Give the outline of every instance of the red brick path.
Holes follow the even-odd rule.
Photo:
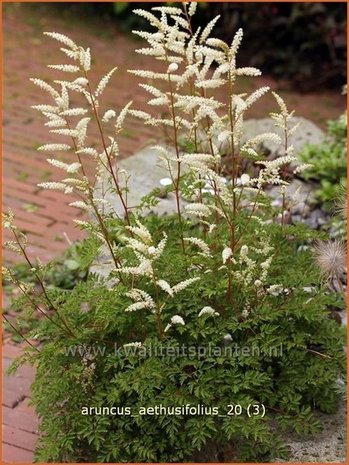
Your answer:
[[[46,79],[63,77],[44,67],[49,63],[54,64],[62,63],[65,57],[59,50],[58,43],[42,36],[42,31],[55,31],[67,34],[83,46],[91,46],[94,59],[91,80],[95,83],[116,64],[119,68],[101,102],[107,108],[120,108],[132,99],[136,108],[145,110],[146,94],[137,85],[137,79],[125,71],[129,68],[147,68],[148,63],[154,64],[152,60],[134,53],[133,49],[141,44],[135,43],[126,36],[118,34],[115,24],[81,21],[76,17],[68,19],[50,14],[50,5],[14,3],[5,5],[3,17],[3,51],[4,65],[3,96],[3,209],[11,208],[15,212],[17,225],[26,233],[31,244],[30,253],[45,261],[64,252],[67,246],[66,235],[71,241],[80,238],[81,234],[74,226],[72,219],[80,213],[66,205],[74,199],[61,193],[39,190],[37,183],[49,180],[58,180],[62,173],[45,162],[52,154],[35,151],[40,144],[61,141],[48,132],[43,120],[30,106],[35,104],[48,103],[49,97],[29,82],[29,77],[38,77]],[[28,405],[33,369],[24,366],[15,377],[3,377],[3,462],[31,462],[36,439],[37,420],[33,411]],[[292,107],[297,107],[297,113],[323,125],[326,118],[335,117],[344,109],[345,101],[338,93],[327,93],[298,97],[296,93],[288,92],[285,96]],[[120,138],[121,157],[128,156],[151,142],[156,142],[160,134],[154,134],[154,129],[145,127],[137,120],[127,120],[127,129]],[[19,354],[21,349],[8,342],[3,346],[3,370],[7,367],[12,359]],[[264,116],[275,107],[271,99],[266,99],[255,107],[253,117]],[[6,251],[4,257],[5,264],[10,265],[19,259],[15,255]],[[91,141],[100,145],[96,128],[92,128]],[[255,81],[257,86],[271,83],[266,77]],[[93,177],[93,166],[87,159],[86,170]],[[245,83],[241,91],[252,90],[251,84]]]
[[[3,360],[2,358],[3,370],[2,409],[2,426],[3,424],[2,437],[3,441],[2,448],[2,462],[14,463],[18,462],[25,463],[31,463],[33,460],[33,453],[37,439],[38,421],[33,409],[28,404],[30,396],[30,386],[34,376],[34,369],[25,365],[19,369],[16,375],[9,376],[4,375],[4,371],[8,368],[12,360],[20,354],[22,350],[20,346],[15,346],[9,343],[5,343],[2,348]]]

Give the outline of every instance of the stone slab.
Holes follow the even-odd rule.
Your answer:
[[[119,170],[125,170],[130,176],[128,182],[128,187],[129,191],[127,195],[128,201],[128,207],[135,207],[139,205],[142,197],[149,194],[154,188],[161,188],[160,180],[169,177],[168,172],[165,167],[161,165],[161,159],[158,151],[150,147],[146,147],[132,156],[124,160],[119,163]],[[123,215],[124,210],[120,201],[116,193],[108,192],[108,175],[107,171],[97,182],[95,188],[95,197],[101,197],[102,192],[105,192],[104,198],[110,202],[117,214]],[[164,198],[159,198],[159,204],[144,212],[147,213],[153,212],[159,215],[175,213],[176,209],[175,196],[171,193]],[[121,185],[123,175],[120,174],[119,178]],[[107,206],[105,211],[110,211]],[[182,204],[186,203],[182,200]]]
[[[310,120],[300,117],[294,117],[290,125],[291,129],[295,124],[300,123],[298,130],[293,135],[289,137],[289,146],[293,144],[294,150],[294,155],[297,156],[305,144],[318,144],[322,142],[325,136],[323,131]],[[260,119],[250,119],[245,121],[244,126],[244,136],[243,140],[245,141],[259,134],[264,133],[274,132],[282,137],[283,137],[282,130],[279,128],[275,128],[274,121],[270,118],[262,118]],[[271,152],[274,156],[279,155],[283,155],[282,148],[278,148],[276,144],[270,141],[265,141],[263,144],[265,148]]]
[[[290,450],[290,459],[292,462],[331,463],[347,463],[346,458],[346,416],[347,412],[345,402],[341,400],[338,413],[333,415],[318,413],[316,416],[322,425],[323,431],[319,434],[308,437],[294,435],[286,439],[286,443]]]

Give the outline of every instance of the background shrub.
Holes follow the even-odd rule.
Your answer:
[[[305,178],[303,179],[315,181],[319,186],[316,191],[316,200],[326,208],[330,209],[334,201],[341,193],[341,191],[347,182],[346,172],[347,164],[347,120],[346,113],[336,120],[332,120],[328,121],[328,130],[324,141],[320,144],[310,144],[306,145],[300,154],[300,159],[307,163],[314,165],[301,175]]]
[[[215,29],[215,35],[224,40],[229,40],[231,33],[240,27],[244,28],[246,41],[240,53],[240,62],[247,62],[251,65],[267,69],[270,74],[278,78],[286,79],[303,91],[307,91],[322,87],[338,87],[346,83],[346,4],[337,2],[295,3],[284,2],[255,4],[247,4],[236,2],[222,2],[212,3],[204,2],[199,4],[199,9],[194,22],[196,26],[206,22],[215,15],[220,14],[221,20]],[[96,15],[113,17],[122,31],[129,32],[134,28],[148,27],[146,21],[131,14],[134,8],[150,8],[153,4],[138,2],[117,2],[109,4],[105,3],[85,4],[87,12]],[[73,3],[65,8],[75,8]],[[165,2],[171,4],[176,2]]]

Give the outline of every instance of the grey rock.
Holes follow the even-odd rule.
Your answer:
[[[161,188],[160,180],[168,176],[168,172],[160,163],[159,152],[149,147],[147,147],[132,156],[120,162],[119,165],[120,170],[125,170],[130,176],[128,183],[129,192],[128,193],[128,206],[132,208],[138,206],[142,197],[148,194],[155,188]],[[103,192],[105,192],[104,198],[110,202],[115,212],[120,215],[123,215],[124,211],[118,196],[114,193],[108,191],[108,180],[111,176],[106,172],[97,182],[95,188],[95,197],[101,197]],[[160,215],[175,213],[176,209],[175,196],[171,193],[167,196],[159,199],[159,204],[151,208],[151,211]],[[120,183],[122,186],[122,176],[120,175]],[[187,202],[181,200],[182,206]],[[108,211],[108,206],[105,210]]]
[[[347,326],[347,312],[341,312],[340,315],[342,320],[342,324],[343,326]]]
[[[321,143],[324,138],[324,132],[309,120],[301,117],[294,117],[292,123],[291,127],[299,122],[301,123],[297,131],[289,139],[289,145],[293,145],[295,157],[297,155],[306,143],[315,144]],[[280,128],[275,128],[274,121],[270,118],[264,118],[260,119],[253,119],[247,120],[244,124],[244,142],[249,139],[261,133],[270,132],[274,132],[278,134],[282,137],[282,132]],[[276,144],[267,140],[263,145],[269,151],[275,156],[283,154],[281,146],[278,148]]]
[[[119,166],[120,171],[125,170],[130,177],[128,181],[128,207],[135,207],[139,205],[142,197],[148,194],[155,188],[161,188],[160,180],[168,176],[168,172],[160,163],[159,152],[149,147],[147,147],[128,158],[120,161]],[[124,210],[120,200],[116,193],[108,191],[110,175],[106,170],[98,180],[95,187],[94,194],[95,198],[103,198],[109,202],[111,206],[104,206],[104,213],[109,213],[112,209],[116,215],[124,216]],[[96,274],[105,283],[106,287],[111,288],[117,283],[117,279],[113,278],[109,278],[111,271],[115,270],[115,266],[112,261],[109,251],[106,247],[90,268],[90,272]],[[149,210],[143,212],[147,215],[151,211],[160,215],[176,213],[176,204],[174,195],[170,192],[166,197],[162,196],[157,205]],[[125,178],[121,172],[119,175],[119,181],[122,186]],[[180,199],[181,207],[188,202]]]
[[[107,288],[110,289],[116,285],[118,281],[116,278],[109,278],[111,272],[115,270],[115,265],[111,258],[111,255],[107,247],[103,247],[98,258],[90,267],[89,272],[98,276],[98,278],[102,280]]]
[[[307,438],[302,435],[299,436],[295,435],[285,438],[286,443],[290,450],[290,461],[295,462],[308,462],[323,463],[325,462],[346,463],[346,405],[343,399],[339,405],[339,410],[337,414],[332,415],[320,413],[316,414],[317,419],[321,422],[323,429],[322,433],[312,437]]]
[[[309,206],[306,202],[301,201],[292,207],[292,215],[298,215],[302,218],[306,218],[310,215],[311,211],[310,207]]]
[[[302,221],[311,214],[311,210],[310,206],[315,203],[315,193],[316,187],[313,183],[304,181],[298,178],[294,178],[287,188],[286,193],[286,198],[291,199],[296,195],[291,211],[293,222]],[[317,144],[324,140],[324,132],[310,121],[303,118],[294,118],[293,124],[301,123],[297,131],[289,139],[289,145],[293,145],[294,149],[294,155],[297,156],[306,143]],[[274,132],[278,134],[282,137],[282,132],[279,128],[275,128],[274,123],[270,118],[264,118],[262,119],[251,119],[246,121],[244,125],[245,134],[244,135],[244,141],[261,133],[268,132]],[[283,149],[273,142],[267,141],[263,144],[269,153],[269,158],[274,158],[283,154]],[[268,194],[273,198],[273,205],[278,207],[281,201],[280,196],[280,187],[274,186],[267,190]],[[318,213],[309,222],[311,226],[317,228],[321,225],[323,220]]]
[[[323,225],[327,223],[328,223],[329,219],[327,215],[320,209],[314,209],[310,214],[308,218],[303,219],[303,220],[310,228],[314,229],[318,229]]]
[[[286,193],[286,198],[292,199],[295,195],[296,197],[295,201],[297,204],[310,205],[314,203],[315,196],[314,192],[316,188],[312,183],[305,182],[300,179],[296,178],[287,186]],[[274,186],[267,190],[268,194],[275,200],[280,200],[280,186]],[[292,212],[295,211],[293,206]]]

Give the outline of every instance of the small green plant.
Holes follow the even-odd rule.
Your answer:
[[[85,240],[70,245],[62,257],[57,258],[51,261],[45,272],[44,279],[46,288],[66,291],[73,288],[77,283],[87,279],[89,266],[91,265],[90,257],[96,250],[90,240]],[[24,295],[21,299],[16,298],[17,293],[17,289],[13,286],[13,282],[9,284],[5,281],[3,284],[3,290],[9,296],[11,309],[16,312],[16,324],[18,329],[24,334],[36,329],[40,324],[37,313],[34,308],[28,308],[27,303],[27,299]],[[34,275],[31,266],[26,262],[13,265],[12,270],[14,284],[21,282],[27,287],[28,292],[33,300],[37,299],[43,291],[40,285],[40,280]],[[22,337],[14,330],[13,326],[6,324],[5,326],[10,332],[14,341],[22,340]]]
[[[304,179],[314,181],[320,185],[316,192],[316,200],[329,210],[331,205],[338,196],[341,190],[346,184],[347,180],[346,176],[347,162],[347,117],[345,113],[337,119],[328,122],[328,131],[326,137],[322,143],[317,145],[306,144],[299,157],[306,163],[312,164],[312,167],[302,173]]]
[[[307,166],[298,164],[287,141],[296,128],[284,100],[274,93],[279,110],[271,115],[277,127],[282,129],[283,137],[268,132],[243,142],[243,114],[270,89],[264,87],[247,96],[235,94],[235,82],[240,76],[259,76],[259,69],[237,66],[237,53],[243,36],[240,29],[229,44],[209,36],[218,18],[214,18],[205,28],[194,31],[191,21],[197,6],[193,1],[182,8],[157,6],[150,11],[136,10],[137,14],[151,23],[156,32],[135,31],[150,45],[137,51],[163,61],[164,73],[142,70],[129,71],[147,81],[141,85],[150,95],[149,106],[165,106],[166,114],[161,118],[131,108],[131,101],[118,114],[112,109],[101,112],[100,97],[115,68],[94,88],[89,79],[91,51],[75,44],[70,38],[58,33],[46,33],[63,44],[62,51],[74,62],[50,67],[74,75],[72,80],[56,81],[57,87],[37,78],[32,81],[51,95],[54,104],[34,106],[46,116],[51,132],[64,137],[64,143],[46,144],[39,150],[53,152],[72,152],[77,158],[72,164],[52,157],[48,162],[66,172],[60,181],[40,183],[40,187],[77,195],[71,206],[89,212],[90,220],[73,220],[88,236],[80,255],[86,268],[104,255],[105,274],[93,273],[69,286],[47,285],[51,266],[31,261],[27,253],[27,239],[16,226],[11,212],[4,215],[4,227],[11,231],[14,239],[5,243],[11,250],[24,256],[35,281],[43,292],[33,299],[31,282],[23,282],[11,269],[3,269],[4,278],[17,286],[28,309],[43,315],[38,326],[25,336],[29,347],[11,370],[28,361],[37,367],[32,400],[41,419],[37,462],[187,462],[210,447],[221,460],[232,461],[225,451],[229,442],[235,458],[241,461],[267,461],[288,456],[280,432],[316,433],[322,427],[312,414],[315,409],[330,413],[337,411],[340,391],[337,381],[345,375],[344,332],[329,316],[328,305],[344,306],[343,293],[328,293],[327,280],[339,277],[338,270],[333,268],[333,253],[342,272],[345,267],[345,247],[337,241],[332,248],[317,246],[316,253],[299,247],[324,236],[302,225],[286,224],[287,168],[297,174]],[[158,189],[143,198],[138,206],[128,204],[129,175],[118,167],[118,137],[128,116],[140,117],[146,125],[169,127],[173,146],[156,146],[162,164],[169,170],[166,194],[172,198],[176,214],[160,217],[149,212],[159,202]],[[83,168],[86,156],[95,158],[98,177],[107,177],[103,193],[96,194]],[[274,161],[265,160],[258,147],[267,139],[283,145],[284,153]],[[264,189],[270,184],[279,186],[283,209],[275,209]],[[220,153],[215,140],[228,146],[229,178],[223,177]],[[89,146],[87,127],[95,122],[102,148]],[[257,177],[239,171],[244,159],[255,161]],[[74,91],[83,98],[81,107],[71,106],[69,97]],[[213,89],[225,86],[226,101],[216,100]],[[185,133],[191,152],[181,151],[178,138]],[[70,270],[83,266],[75,257],[65,264]],[[43,341],[38,347],[32,339]]]

